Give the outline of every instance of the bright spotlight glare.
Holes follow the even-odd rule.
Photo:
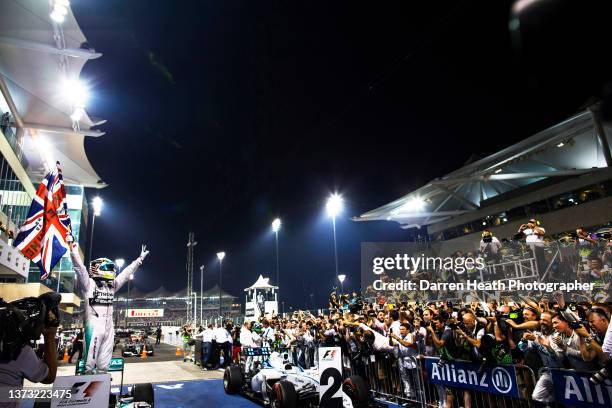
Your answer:
[[[98,196],[97,196],[93,198],[92,204],[94,211],[94,215],[96,216],[100,216],[103,204],[103,203],[102,199]]]
[[[57,8],[54,8],[52,12],[50,13],[50,17],[54,22],[59,23],[63,23],[65,19],[65,15],[60,12]]]
[[[73,112],[70,117],[73,121],[77,122],[81,120],[85,113],[85,110],[81,107],[77,107]]]
[[[224,253],[226,252],[219,252],[215,255],[217,255],[217,258],[221,261],[223,260],[226,254]]]
[[[120,268],[122,268],[124,266],[125,262],[126,261],[122,258],[120,258],[115,260],[115,264]]]
[[[326,204],[326,209],[328,216],[334,218],[342,211],[343,203],[342,197],[336,193],[335,193],[329,197]]]
[[[276,234],[280,228],[281,224],[281,220],[278,218],[277,218],[273,220],[272,225],[272,229]]]
[[[89,96],[89,91],[85,85],[81,81],[77,80],[66,80],[63,85],[63,89],[64,97],[76,108],[84,108],[88,102]]]
[[[343,274],[339,274],[341,275],[338,275],[338,279],[342,284],[345,281],[346,277],[347,276]]]

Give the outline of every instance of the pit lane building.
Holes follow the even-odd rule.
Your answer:
[[[86,61],[102,56],[91,48],[77,23],[70,7],[59,1],[9,0],[0,4],[0,221],[2,225],[0,231],[0,296],[8,300],[25,296],[35,296],[51,289],[62,292],[62,309],[70,313],[80,305],[80,299],[74,293],[74,275],[69,257],[64,257],[46,282],[40,282],[37,268],[30,268],[30,262],[10,245],[26,215],[38,184],[49,169],[59,160],[62,166],[74,235],[83,250],[86,243],[86,229],[88,217],[88,207],[83,188],[101,188],[105,186],[89,162],[84,149],[84,137],[99,137],[105,133],[94,128],[105,122],[86,113],[87,87],[79,78]]]
[[[429,243],[437,243],[448,249],[458,248],[478,242],[483,228],[489,228],[497,237],[511,237],[528,218],[536,217],[550,235],[574,230],[579,226],[594,228],[609,226],[612,219],[612,157],[610,147],[612,143],[612,129],[600,121],[597,105],[503,150],[433,180],[400,198],[354,218],[358,222],[381,220],[396,222],[402,229],[417,228],[424,230]]]

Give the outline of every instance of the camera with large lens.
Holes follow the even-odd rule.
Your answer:
[[[59,326],[59,321],[57,317],[59,314],[59,304],[62,296],[57,293],[53,292],[49,292],[37,297],[29,297],[21,299],[8,303],[0,298],[0,360],[15,360],[23,347],[31,342],[40,338],[43,330],[47,327],[55,327]],[[56,317],[52,320],[48,320],[48,312],[52,312]]]

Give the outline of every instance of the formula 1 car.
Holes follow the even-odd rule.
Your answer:
[[[223,383],[225,392],[229,394],[242,393],[253,399],[259,400],[268,406],[279,408],[310,407],[317,407],[319,403],[319,393],[321,374],[318,369],[311,369],[305,370],[290,363],[289,352],[270,352],[269,348],[263,347],[259,348],[246,348],[242,350],[247,357],[246,362],[240,364],[227,367],[224,373]],[[370,401],[369,389],[364,379],[358,376],[351,376],[342,383],[342,390],[343,408],[363,408],[368,406]],[[340,385],[340,377],[337,383],[335,377],[332,382]]]
[[[124,343],[122,351],[122,357],[141,356],[143,350],[146,346],[146,352],[149,357],[154,355],[154,347],[152,343],[148,339],[138,338],[133,337],[127,339]]]

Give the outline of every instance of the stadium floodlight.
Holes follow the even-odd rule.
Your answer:
[[[124,266],[125,262],[126,261],[122,258],[120,258],[115,260],[115,264],[119,269],[120,271],[123,266]]]
[[[82,107],[76,107],[73,112],[70,116],[71,120],[75,121],[76,122],[80,121],[85,114],[85,109]]]
[[[272,230],[275,234],[276,262],[276,285],[280,287],[279,265],[279,253],[278,236],[278,232],[281,226],[281,222],[280,218],[275,218],[272,223]]]
[[[414,213],[422,211],[426,205],[425,200],[418,196],[412,198],[396,209],[391,212],[392,215],[396,215],[404,213]]]
[[[133,273],[129,275],[129,279],[132,280],[134,279],[134,274]]]
[[[93,198],[92,204],[94,211],[94,215],[96,216],[100,216],[103,204],[103,200],[98,196],[97,196]]]
[[[279,231],[281,225],[281,221],[279,218],[275,218],[277,219],[274,219],[271,225],[272,225],[272,231],[276,233]]]
[[[338,274],[338,279],[341,285],[341,294],[343,294],[343,282],[345,281],[346,277],[346,275],[344,274],[340,274],[339,276]]]
[[[52,10],[50,14],[50,18],[55,22],[59,24],[63,23],[68,12],[68,8],[70,4],[69,0],[54,0]]]
[[[225,256],[225,252],[221,251],[216,254],[218,259],[219,259],[219,286],[218,291],[219,299],[218,310],[220,322],[221,324],[223,320],[222,315],[222,262]]]
[[[342,211],[343,203],[342,197],[336,193],[333,193],[328,199],[326,205],[326,209],[328,216],[334,218]]]
[[[86,106],[89,99],[89,91],[86,85],[81,81],[77,79],[72,80],[66,80],[63,84],[63,89],[62,89],[64,97],[67,101],[71,103],[74,108],[83,108]]]

